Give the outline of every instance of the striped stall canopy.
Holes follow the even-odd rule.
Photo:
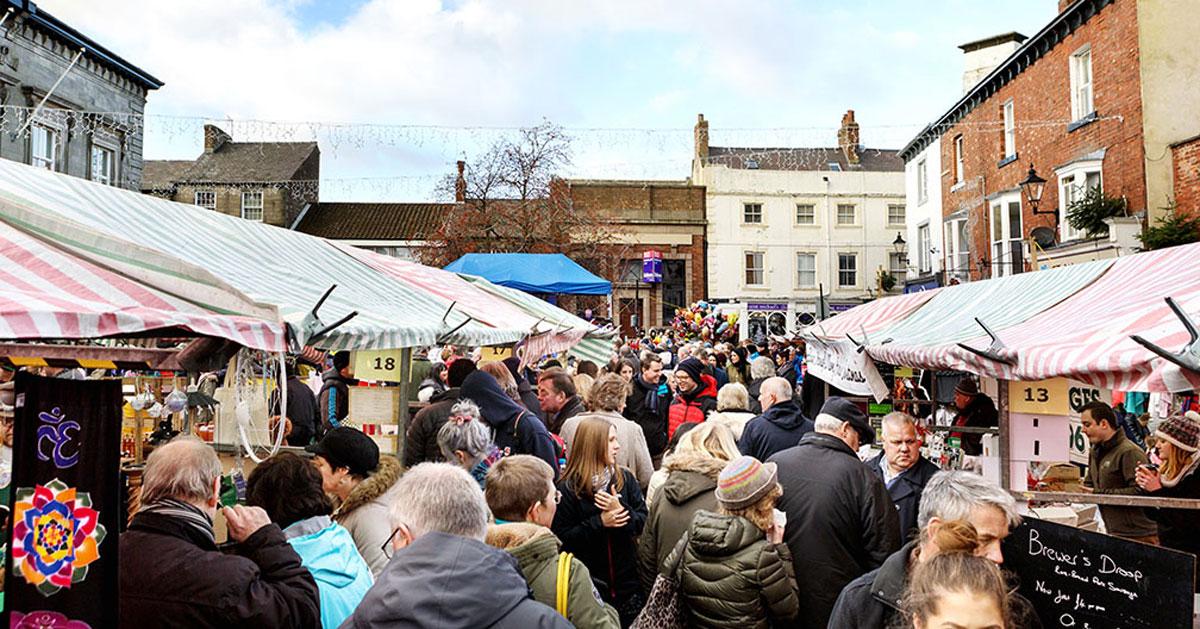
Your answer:
[[[1189,391],[1200,387],[1200,374],[1187,372],[1152,353],[1128,338],[1134,333],[1170,351],[1177,351],[1191,339],[1163,298],[1170,297],[1196,321],[1200,321],[1200,243],[1118,258],[1104,275],[1063,302],[1021,324],[998,333],[1006,348],[998,353],[1018,361],[1014,367],[958,349],[953,350],[967,370],[1012,380],[1038,380],[1056,377],[1068,377],[1108,389],[1134,391]],[[985,348],[991,341],[986,337],[979,337],[967,342],[973,347]]]
[[[942,289],[934,289],[875,300],[858,306],[805,329],[804,336],[839,337],[849,334],[861,340],[860,336],[864,330],[869,334],[901,321],[926,303]]]
[[[445,316],[451,300],[411,287],[348,255],[324,239],[35,168],[0,159],[0,219],[55,246],[207,310],[299,325],[328,288],[337,285],[319,313],[322,320],[330,323],[355,310],[360,314],[315,344],[322,349],[386,349],[432,345],[442,341],[466,345],[496,345],[520,341],[528,332],[528,328],[499,328],[472,321],[460,328],[467,315],[456,310]]]
[[[80,339],[106,337],[180,328],[202,335],[224,338],[252,348],[281,352],[286,347],[282,323],[255,318],[214,313],[163,292],[145,286],[97,265],[59,250],[0,221],[0,339]]]
[[[963,369],[965,365],[955,344],[978,337],[981,332],[976,317],[996,332],[1022,323],[1066,299],[1097,279],[1113,264],[1113,260],[1102,260],[1042,271],[1020,274],[944,288],[910,316],[873,334],[867,350],[871,357],[892,364],[913,367],[941,369]],[[888,338],[893,339],[889,344],[877,344]]]

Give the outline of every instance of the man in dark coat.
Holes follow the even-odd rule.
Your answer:
[[[450,388],[432,400],[431,404],[417,412],[407,429],[404,447],[403,460],[405,468],[410,468],[420,463],[442,461],[443,457],[437,442],[437,433],[448,419],[451,409],[460,397],[460,388],[466,377],[476,369],[475,363],[467,358],[457,358],[448,369],[448,383]]]
[[[831,397],[815,420],[815,430],[802,438],[798,446],[782,451],[769,459],[777,464],[783,495],[776,506],[787,515],[785,540],[792,554],[796,575],[806,580],[800,589],[801,614],[796,626],[806,629],[825,629],[838,595],[847,583],[882,564],[885,559],[901,546],[897,513],[882,482],[863,465],[856,455],[860,443],[873,443],[875,434],[863,411],[845,398]]]
[[[343,627],[353,629],[472,627],[490,627],[496,629],[565,629],[573,626],[555,610],[534,600],[514,556],[484,543],[490,515],[479,484],[461,467],[445,463],[426,463],[409,470],[396,484],[395,503],[389,512],[395,532],[386,551],[394,555]],[[471,376],[491,376],[480,370]]]
[[[902,538],[907,540],[916,534],[918,513],[922,492],[929,479],[941,469],[920,455],[921,442],[917,434],[914,418],[905,413],[894,412],[885,416],[882,421],[883,453],[867,461],[867,467],[883,481],[898,512]]]
[[[460,389],[461,396],[474,402],[479,406],[483,419],[494,431],[494,444],[505,454],[529,454],[544,460],[554,469],[556,482],[561,470],[553,439],[541,420],[507,396],[493,376],[483,370],[476,370],[466,377]]]
[[[802,437],[813,430],[813,422],[803,416],[799,407],[792,399],[792,387],[786,379],[774,376],[763,383],[760,394],[760,402],[764,410],[761,415],[752,419],[745,426],[737,447],[740,452],[754,457],[761,461],[765,461],[776,453],[797,445]]]
[[[194,438],[183,437],[156,449],[147,460],[142,487],[142,507],[120,539],[120,627],[177,627],[320,627],[319,595],[315,580],[280,529],[260,507],[232,507],[224,510],[230,538],[238,543],[232,554],[218,551],[211,524],[219,502],[220,462],[211,447]]]
[[[578,396],[574,382],[570,375],[562,368],[550,368],[539,374],[537,386],[537,397],[543,413],[544,422],[548,430],[556,434],[560,433],[563,425],[567,420],[585,411],[583,402]]]
[[[544,415],[539,403],[536,389],[531,381],[531,373],[527,368],[523,374],[520,365],[520,359],[516,357],[510,357],[501,362],[507,367],[517,383],[520,402],[532,413],[544,421]]]
[[[318,416],[321,422],[320,428],[321,434],[339,426],[348,415],[349,407],[348,393],[349,387],[357,383],[353,378],[353,368],[350,362],[350,352],[341,352],[333,356],[333,367],[322,374],[323,384],[317,398]]]
[[[288,364],[287,369],[287,395],[285,416],[288,423],[288,430],[285,434],[287,445],[297,447],[305,447],[313,440],[317,433],[318,422],[317,403],[316,396],[306,383],[300,380],[294,364]],[[271,394],[271,416],[276,417],[280,416],[278,391]]]
[[[658,467],[668,443],[667,430],[667,422],[669,409],[672,399],[672,394],[662,373],[662,357],[652,352],[645,352],[642,357],[640,373],[635,375],[631,383],[631,390],[623,413],[626,418],[640,425],[645,436],[648,448],[655,466]]]
[[[938,549],[934,540],[940,527],[949,521],[967,521],[975,527],[980,540],[979,554],[999,564],[1003,562],[1001,543],[1020,522],[1013,497],[994,483],[975,473],[955,471],[936,473],[927,484],[922,496],[919,518],[920,534],[886,559],[880,567],[859,577],[847,585],[838,598],[828,625],[840,629],[882,629],[906,625],[903,599],[912,569],[919,563],[935,555]],[[1010,598],[1012,629],[1041,629],[1042,625],[1028,600],[1017,594]]]
[[[954,403],[958,413],[953,422],[953,426],[968,427],[999,427],[998,412],[993,401],[979,390],[977,381],[969,376],[961,379],[955,389]],[[982,453],[982,434],[950,432],[950,437],[959,437],[963,454],[976,456]]]

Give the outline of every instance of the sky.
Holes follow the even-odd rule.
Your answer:
[[[898,149],[961,96],[962,43],[1014,30],[1032,36],[1056,14],[1057,0],[830,0],[730,2],[723,0],[195,0],[39,0],[38,5],[166,83],[148,96],[145,147],[146,159],[192,159],[201,152],[203,119],[219,121],[239,140],[318,140],[322,153],[321,200],[412,201],[433,200],[435,184],[461,159],[479,155],[490,142],[546,120],[567,128],[573,139],[572,177],[682,179],[689,175],[695,115],[704,113],[714,145],[769,146],[834,146],[842,113],[854,108],[864,146]]]

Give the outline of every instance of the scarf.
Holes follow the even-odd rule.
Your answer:
[[[602,472],[592,477],[591,482],[593,495],[607,489],[611,483],[613,478],[613,468],[605,466]]]
[[[155,514],[173,518],[183,521],[186,525],[199,533],[215,545],[215,537],[213,531],[213,523],[210,517],[203,511],[194,505],[178,500],[170,498],[165,498],[154,503],[144,504],[139,512]]]
[[[1160,481],[1163,487],[1172,488],[1197,469],[1200,464],[1200,451],[1189,457],[1187,465],[1177,474],[1175,478],[1169,480],[1164,477],[1160,477]]]

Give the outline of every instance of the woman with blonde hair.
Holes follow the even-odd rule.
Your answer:
[[[717,398],[717,409],[706,421],[722,424],[729,428],[733,434],[735,441],[740,440],[746,423],[756,416],[749,410],[750,406],[749,393],[743,384],[732,382],[720,388]]]
[[[617,465],[616,458],[621,447],[617,437],[617,430],[610,422],[597,418],[588,418],[579,422],[559,486],[561,500],[554,517],[552,529],[562,542],[562,551],[573,553],[584,563],[595,578],[605,583],[600,595],[618,610],[623,626],[627,626],[639,612],[644,600],[637,574],[635,541],[644,525],[648,512],[634,473]]]
[[[710,420],[689,431],[681,440],[674,453],[665,459],[663,469],[655,474],[660,480],[650,495],[648,516],[645,530],[639,541],[638,557],[640,578],[647,590],[661,571],[666,558],[689,527],[696,513],[702,510],[715,511],[718,506],[714,492],[721,471],[729,461],[740,456],[729,428]]]
[[[505,394],[514,401],[524,406],[517,383],[508,367],[501,362],[495,361],[487,361],[479,364],[479,369],[488,373],[494,377]]]
[[[590,388],[587,404],[589,411],[567,419],[562,425],[559,434],[569,453],[572,449],[576,430],[580,422],[589,418],[603,419],[616,427],[618,439],[621,448],[617,455],[617,464],[633,471],[640,487],[645,488],[649,482],[654,470],[643,430],[639,424],[622,416],[631,385],[619,375],[606,373],[601,375]]]
[[[585,373],[577,373],[572,378],[574,385],[575,383],[576,393],[579,399],[584,401],[586,407],[590,410],[594,410],[588,403],[591,389],[595,381],[594,377]]]
[[[1161,462],[1158,468],[1146,465],[1138,467],[1135,477],[1138,486],[1145,492],[1156,497],[1200,499],[1200,475],[1196,472],[1200,464],[1200,413],[1189,411],[1181,415],[1175,415],[1162,422],[1154,434],[1157,457]],[[1195,510],[1161,508],[1156,510],[1147,509],[1147,514],[1158,523],[1159,539],[1162,546],[1200,556],[1200,512]],[[1200,594],[1200,583],[1196,583],[1196,591]]]
[[[907,589],[904,608],[911,614],[909,620],[913,629],[939,629],[943,627],[969,627],[973,629],[1002,629],[1018,625],[1010,617],[1010,593],[999,567],[988,558],[979,556],[980,541],[975,528],[967,522],[956,520],[944,523],[935,534],[934,543],[938,550],[936,555],[921,562],[914,568]]]

